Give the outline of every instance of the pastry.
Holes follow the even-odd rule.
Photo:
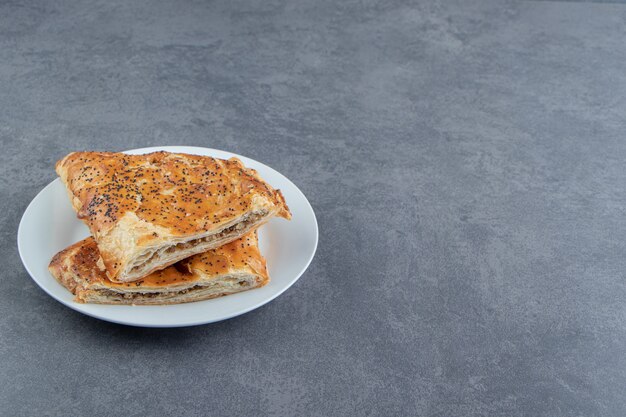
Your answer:
[[[291,215],[282,194],[263,181],[255,171],[247,168],[236,158],[224,160],[203,156],[162,152],[139,155],[103,152],[76,152],[68,155],[57,163],[56,170],[67,189],[73,206],[79,216],[87,225],[98,246],[100,257],[98,264],[113,282],[132,282],[185,258],[220,246],[239,238],[275,216],[290,219]]]
[[[100,270],[97,265],[99,254],[95,240],[90,237],[65,249],[54,256],[49,266],[50,272],[58,281],[75,295],[75,301],[83,303],[151,305],[173,304],[204,300],[263,286],[269,281],[265,261],[258,249],[256,230],[235,241],[215,249],[188,258],[164,269],[153,273],[137,281],[128,283],[116,283],[108,279],[104,271]]]

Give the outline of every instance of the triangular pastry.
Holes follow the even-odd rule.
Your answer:
[[[267,184],[254,170],[245,168],[241,161],[235,158],[224,160],[203,156],[162,152],[139,155],[103,152],[76,152],[68,155],[57,163],[56,170],[67,189],[74,209],[89,228],[101,255],[98,264],[113,282],[131,282],[188,257],[220,246],[239,238],[275,216],[290,219],[291,215],[282,194]]]
[[[204,300],[264,286],[269,280],[265,260],[259,252],[256,232],[252,232],[242,238],[220,247],[188,258],[164,269],[153,273],[135,282],[123,283],[113,283],[97,265],[99,255],[97,246],[93,238],[89,237],[65,249],[54,256],[49,266],[50,273],[63,285],[75,295],[75,301],[86,303],[152,305],[173,304]]]

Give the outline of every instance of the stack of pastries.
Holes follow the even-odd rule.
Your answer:
[[[75,296],[75,301],[85,303],[149,305],[172,304],[203,300],[261,287],[269,282],[266,263],[258,248],[257,228],[273,217],[291,218],[291,214],[280,191],[272,188],[254,170],[247,168],[236,158],[224,160],[203,156],[162,152],[139,155],[104,152],[73,152],[56,164],[56,170],[66,188],[73,207],[79,217],[89,228],[91,236],[66,248],[53,257],[49,266],[50,273]]]

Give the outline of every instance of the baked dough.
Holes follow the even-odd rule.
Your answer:
[[[281,193],[264,182],[254,170],[248,169],[236,158],[225,160],[202,156],[159,152],[141,155],[101,152],[76,152],[68,155],[56,164],[56,170],[67,189],[73,206],[79,216],[88,226],[97,244],[101,257],[98,264],[104,270],[111,281],[120,282],[134,281],[185,258],[220,246],[239,238],[275,216],[290,219],[291,215]]]
[[[104,272],[98,268],[97,263],[99,255],[97,246],[94,239],[90,237],[67,248],[54,256],[49,266],[50,272],[58,281],[75,295],[75,301],[84,303],[153,305],[183,303],[208,299],[239,292],[262,286],[269,282],[265,261],[258,249],[256,230],[239,239],[223,246],[184,260],[132,283],[116,283],[109,280]]]

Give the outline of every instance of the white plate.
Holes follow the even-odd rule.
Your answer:
[[[224,159],[236,156],[248,167],[256,169],[264,180],[283,193],[293,215],[292,220],[274,219],[259,229],[259,243],[262,254],[266,257],[271,280],[265,287],[210,300],[184,304],[163,306],[128,306],[81,304],[73,301],[73,295],[58,283],[50,274],[47,267],[52,256],[69,245],[89,235],[87,227],[77,219],[62,183],[58,178],[45,187],[32,201],[23,214],[18,231],[18,249],[23,263],[33,279],[44,291],[61,303],[81,313],[107,321],[129,325],[151,327],[176,327],[197,325],[219,321],[240,315],[264,305],[288,289],[304,272],[313,258],[318,243],[318,227],[312,207],[304,195],[291,181],[270,167],[249,158],[223,151],[198,147],[164,146],[131,150],[126,153],[141,154],[160,150],[210,156]]]

